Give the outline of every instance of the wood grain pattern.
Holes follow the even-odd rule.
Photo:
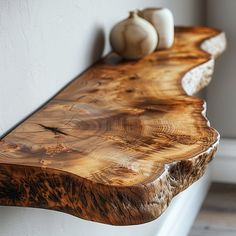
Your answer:
[[[0,205],[7,205],[37,207],[62,211],[89,220],[117,225],[141,224],[152,220],[160,216],[175,195],[182,191],[202,176],[207,165],[214,155],[220,136],[209,124],[206,118],[204,101],[196,97],[188,96],[202,88],[209,82],[212,74],[214,57],[225,49],[225,38],[222,32],[208,28],[177,28],[174,47],[168,50],[155,52],[141,60],[129,62],[121,61],[116,55],[111,54],[88,70],[71,83],[54,98],[0,141]],[[211,54],[207,53],[208,47]],[[200,49],[204,46],[204,51]]]

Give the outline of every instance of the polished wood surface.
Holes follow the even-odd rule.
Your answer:
[[[89,220],[118,225],[138,224],[148,222],[160,216],[175,195],[182,191],[202,176],[207,165],[214,155],[220,136],[209,124],[205,116],[205,105],[203,100],[189,95],[193,94],[209,83],[213,70],[214,58],[225,49],[225,38],[222,32],[208,28],[183,28],[176,28],[175,44],[172,49],[156,52],[138,61],[122,61],[113,53],[93,66],[71,83],[49,102],[6,136],[0,142],[0,205],[26,206],[51,209],[65,212]]]

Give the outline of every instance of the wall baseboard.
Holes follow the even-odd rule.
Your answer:
[[[163,220],[158,230],[154,236],[187,236],[190,230],[199,211],[211,184],[211,177],[210,170],[208,170],[203,177],[183,192],[178,195],[171,204],[167,210],[160,218],[161,222]]]
[[[217,153],[215,158],[212,163],[212,181],[214,182],[235,183],[236,183],[236,139],[221,139],[219,149]]]

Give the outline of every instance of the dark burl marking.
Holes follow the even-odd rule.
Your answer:
[[[137,224],[148,222],[158,217],[168,206],[172,197],[189,186],[199,178],[203,173],[208,163],[213,158],[216,148],[213,148],[209,154],[204,154],[194,161],[192,160],[184,160],[170,166],[169,170],[165,173],[161,179],[156,179],[149,183],[135,186],[125,187],[108,186],[100,185],[74,175],[69,175],[65,172],[47,169],[34,168],[22,166],[4,165],[0,165],[0,204],[8,206],[19,206],[49,209],[64,212],[81,218],[98,222],[116,225]]]

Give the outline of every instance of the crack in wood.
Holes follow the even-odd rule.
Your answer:
[[[68,134],[62,131],[58,128],[56,127],[52,127],[46,126],[42,124],[37,124],[46,130],[53,132],[55,134],[62,134],[67,136]]]

